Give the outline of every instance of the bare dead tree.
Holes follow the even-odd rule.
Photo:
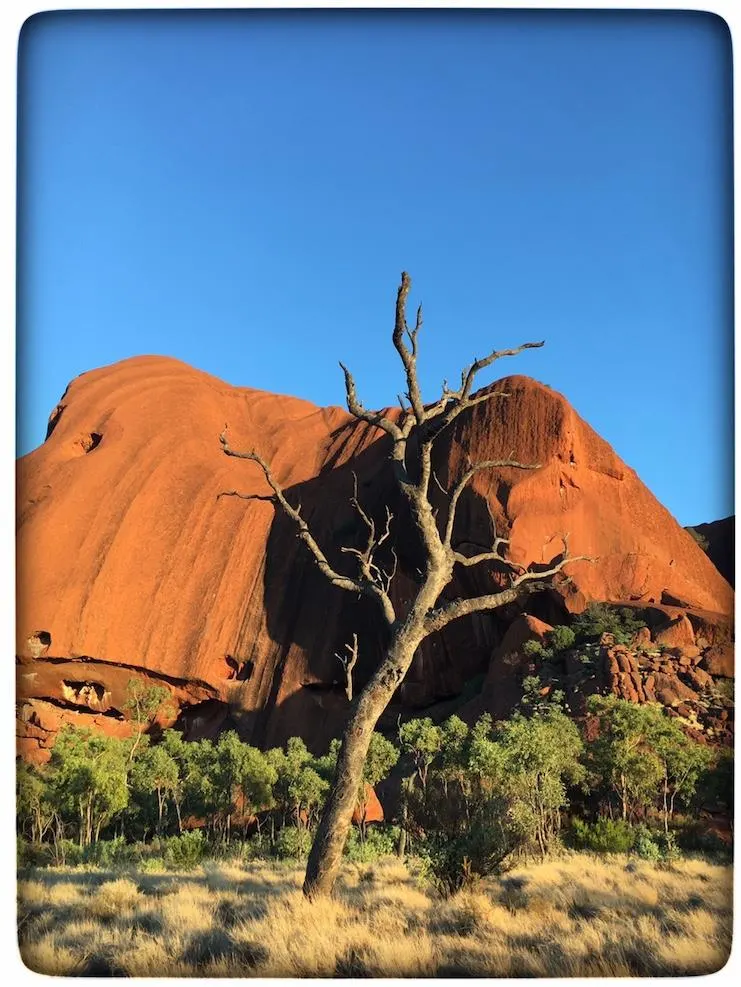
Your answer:
[[[353,633],[353,639],[352,644],[345,644],[346,655],[335,651],[335,657],[339,660],[343,667],[345,676],[345,691],[348,701],[352,703],[353,693],[353,670],[358,658],[358,638],[357,633]]]
[[[481,403],[508,397],[502,390],[473,393],[476,376],[497,361],[543,345],[542,341],[496,351],[471,363],[461,374],[460,386],[451,390],[445,381],[438,402],[424,406],[417,373],[418,336],[422,327],[422,308],[418,307],[414,327],[408,327],[405,310],[412,280],[405,271],[398,290],[392,340],[404,368],[407,390],[399,399],[401,413],[395,420],[381,412],[366,410],[358,397],[354,377],[342,363],[348,411],[357,419],[377,428],[391,438],[391,462],[396,482],[407,503],[425,556],[425,566],[416,595],[401,613],[397,613],[389,593],[395,567],[385,571],[376,562],[376,550],[389,538],[392,516],[388,510],[382,531],[359,504],[356,479],[351,502],[368,532],[365,548],[343,548],[357,560],[356,575],[341,574],[330,564],[297,507],[291,506],[268,464],[256,451],[241,452],[230,447],[225,430],[219,438],[225,454],[258,463],[277,503],[296,526],[298,535],[312,554],[320,571],[334,586],[374,600],[387,629],[387,650],[377,669],[353,701],[338,758],[336,772],[310,853],[303,889],[308,899],[331,893],[339,869],[371,736],[377,722],[404,678],[420,642],[462,616],[495,609],[548,586],[552,577],[583,556],[569,557],[567,537],[563,537],[563,550],[548,563],[525,567],[513,564],[504,553],[507,539],[496,537],[489,549],[467,556],[452,546],[456,513],[462,494],[476,473],[494,468],[537,469],[539,464],[519,462],[513,458],[471,463],[447,495],[449,499],[445,521],[439,524],[429,496],[431,480],[443,489],[432,471],[432,452],[435,439],[465,411]],[[471,567],[496,561],[510,584],[494,593],[439,602],[441,594],[451,581],[455,565]]]

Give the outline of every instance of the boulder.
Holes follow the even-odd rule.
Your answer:
[[[734,646],[730,643],[714,645],[710,647],[704,652],[700,667],[712,675],[729,678],[734,678]]]
[[[682,615],[669,623],[654,633],[654,640],[657,645],[663,645],[674,648],[695,647],[695,638],[692,624],[686,616]]]

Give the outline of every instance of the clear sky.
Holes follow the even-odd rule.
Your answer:
[[[732,513],[732,357],[731,44],[724,22],[710,15],[669,13],[251,11],[225,13],[73,13],[39,15],[27,23],[21,36],[19,90],[19,454],[43,441],[47,417],[71,378],[89,369],[142,353],[169,354],[235,384],[298,395],[320,404],[344,404],[340,358],[353,368],[366,407],[393,403],[400,388],[399,368],[390,340],[395,292],[402,268],[413,275],[413,302],[425,303],[421,375],[429,399],[474,356],[541,337],[547,346],[500,365],[501,373],[528,373],[562,392],[684,525]]]

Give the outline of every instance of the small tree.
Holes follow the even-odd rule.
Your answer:
[[[156,833],[161,836],[165,809],[168,798],[173,798],[178,791],[179,779],[178,765],[165,746],[159,745],[142,747],[131,766],[130,775],[131,792],[138,806],[145,807],[153,795],[156,800]]]
[[[147,685],[143,680],[132,678],[127,684],[124,708],[135,725],[134,740],[129,753],[129,760],[132,761],[145,733],[170,698],[170,693],[165,687]]]
[[[458,504],[471,479],[479,472],[495,468],[536,469],[539,464],[521,462],[513,458],[470,463],[445,493],[448,505],[441,513],[434,509],[430,494],[433,480],[432,457],[434,442],[463,413],[479,404],[508,397],[500,388],[473,393],[477,375],[500,359],[542,346],[542,342],[526,343],[514,349],[494,351],[463,369],[459,388],[451,389],[445,382],[439,400],[427,406],[423,401],[417,371],[418,339],[423,322],[420,305],[413,328],[406,321],[406,304],[412,281],[405,271],[398,289],[392,342],[402,362],[406,379],[406,400],[400,398],[400,414],[368,411],[359,400],[353,375],[343,366],[347,406],[352,416],[390,439],[390,459],[396,484],[409,510],[412,526],[424,557],[421,582],[411,600],[401,608],[389,593],[397,562],[382,564],[379,549],[389,539],[393,517],[387,505],[383,521],[372,518],[363,508],[354,489],[349,498],[368,534],[364,547],[344,547],[356,560],[355,574],[335,570],[313,534],[299,508],[290,503],[269,463],[257,452],[232,449],[224,429],[219,438],[225,455],[255,462],[262,471],[274,501],[295,524],[298,536],[313,556],[320,571],[334,586],[373,601],[385,626],[387,641],[383,658],[370,679],[359,692],[353,686],[353,700],[338,759],[337,769],[307,864],[304,892],[309,898],[331,892],[337,876],[367,752],[376,723],[406,675],[420,642],[443,629],[452,621],[473,613],[490,611],[549,585],[551,578],[580,557],[569,557],[567,537],[563,536],[563,548],[549,562],[520,566],[507,557],[507,539],[494,532],[491,547],[470,556],[456,548],[453,538]],[[443,599],[443,591],[450,584],[456,566],[466,568],[492,563],[502,575],[502,589],[473,598]],[[232,495],[250,497],[231,490]]]
[[[444,735],[442,729],[434,724],[430,717],[410,720],[399,727],[399,739],[403,749],[411,755],[422,789],[426,788],[428,771],[432,762],[442,749]]]
[[[441,725],[442,737],[440,763],[440,774],[446,794],[449,783],[454,783],[459,787],[461,794],[465,795],[468,788],[467,781],[467,746],[470,732],[467,724],[456,715],[452,715]]]
[[[708,747],[697,742],[687,736],[676,721],[664,715],[662,724],[658,727],[655,744],[657,753],[663,765],[664,775],[662,790],[662,814],[665,833],[669,831],[669,823],[673,817],[677,798],[688,805],[695,792],[699,781],[709,768],[714,758],[713,752]]]
[[[240,785],[241,789],[243,814],[246,816],[248,808],[254,814],[270,809],[274,803],[274,794],[273,790],[278,778],[278,772],[263,752],[254,747],[245,745],[241,771]]]
[[[33,766],[22,761],[17,764],[16,785],[16,809],[19,831],[28,833],[33,844],[41,843],[54,820],[56,811],[53,801],[50,797],[49,787],[43,774]]]
[[[663,715],[659,707],[651,705],[638,705],[611,695],[607,696],[593,695],[588,698],[587,709],[598,721],[598,735],[589,745],[590,764],[607,788],[618,796],[622,820],[632,821],[638,811],[654,803],[657,794],[662,788],[666,774],[665,765],[657,745],[664,728]]]
[[[586,772],[580,760],[583,752],[583,744],[577,727],[556,702],[546,710],[529,718],[519,713],[499,728],[497,741],[501,748],[501,761],[498,766],[501,789],[508,803],[508,812],[513,823],[526,842],[535,842],[543,858],[561,827],[561,812],[568,805],[567,786],[582,782]]]
[[[102,828],[127,806],[129,798],[127,783],[128,753],[127,744],[118,739],[66,726],[58,733],[50,759],[50,782],[54,800],[61,810],[77,826],[79,846],[87,846],[98,840]]]

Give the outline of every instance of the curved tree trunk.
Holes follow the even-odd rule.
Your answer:
[[[344,732],[335,775],[309,856],[303,890],[308,899],[331,894],[337,877],[356,801],[366,756],[374,728],[410,665],[419,642],[423,635],[421,619],[410,627],[406,626],[394,635],[387,656],[357,700],[357,704]]]

